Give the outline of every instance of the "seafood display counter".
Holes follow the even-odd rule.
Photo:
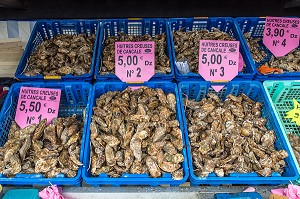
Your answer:
[[[217,198],[216,193],[242,192],[249,186],[253,186],[262,197],[267,198],[274,187],[284,187],[291,183],[298,184],[299,174],[300,142],[298,120],[300,113],[296,112],[292,119],[286,117],[300,98],[299,82],[300,76],[300,55],[298,47],[281,57],[275,57],[262,41],[265,18],[253,18],[209,17],[207,18],[178,18],[168,19],[158,18],[136,19],[76,20],[42,20],[36,22],[15,74],[18,82],[13,84],[7,94],[0,112],[0,182],[3,186],[4,193],[18,185],[23,188],[30,186],[39,190],[48,185],[62,186],[65,198],[141,198],[165,197],[182,198]],[[210,46],[220,41],[228,42],[228,53],[234,53],[237,61],[229,60],[226,54],[224,59],[235,66],[236,77],[229,81],[218,80],[204,81],[198,68],[204,64],[200,57],[200,45],[203,40],[212,40]],[[140,60],[145,61],[150,52],[155,64],[149,81],[138,81],[134,79],[122,82],[116,71],[120,67],[132,69]],[[150,47],[137,51],[140,56],[119,56],[117,52],[118,42],[126,42],[125,46],[135,42],[150,42],[155,48]],[[150,74],[150,63],[143,72]],[[233,73],[230,66],[226,73]],[[224,69],[220,59],[219,67]]]

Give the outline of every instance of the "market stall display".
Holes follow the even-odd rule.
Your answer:
[[[181,62],[187,60],[188,65],[190,71],[196,74],[198,73],[198,67],[199,63],[198,59],[199,55],[199,47],[200,49],[199,41],[202,40],[214,40],[233,41],[236,39],[227,33],[221,31],[217,28],[212,28],[211,32],[206,29],[200,30],[194,30],[186,32],[185,33],[184,28],[183,28],[179,30],[178,30],[173,33],[174,46],[176,57],[176,62]]]
[[[87,36],[86,34],[72,35],[62,34],[55,36],[52,40],[52,38],[44,41],[39,45],[37,46],[36,51],[31,54],[28,62],[24,72],[24,76],[35,76],[39,75],[46,76],[64,76],[69,74],[71,75],[78,76],[91,73],[91,68],[93,51],[93,47],[95,44],[96,35]]]
[[[63,174],[67,177],[75,177],[79,168],[82,164],[79,160],[79,156],[81,145],[81,139],[83,132],[83,121],[77,121],[77,117],[75,113],[74,115],[67,117],[61,117],[52,120],[51,124],[46,127],[47,119],[43,119],[39,124],[32,124],[22,129],[13,121],[9,130],[7,141],[1,149],[2,155],[0,158],[1,165],[0,172],[7,177],[11,178],[16,176],[16,174],[30,174],[39,173],[48,178],[55,178],[58,174]]]
[[[214,197],[260,197],[254,190],[267,184],[268,192],[286,196],[299,195],[299,177],[300,139],[299,135],[300,117],[299,81],[267,81],[263,83],[251,79],[263,81],[267,79],[300,79],[300,53],[298,45],[299,29],[300,18],[256,17],[197,17],[192,18],[144,18],[79,20],[40,20],[26,29],[33,31],[14,76],[24,82],[13,84],[10,90],[6,88],[7,82],[0,78],[0,185],[11,186],[49,186],[41,192],[45,198],[62,191],[59,186],[82,187],[78,192],[89,192],[95,186],[100,193],[103,187],[117,187],[121,190],[145,187],[169,186],[183,193],[186,188],[176,189],[186,185],[188,190],[207,191],[207,186],[230,185],[233,191],[220,192]],[[15,61],[21,53],[21,39],[0,40],[0,76],[4,74],[1,66]],[[21,30],[15,29],[4,33],[10,37]],[[266,193],[256,191],[265,198]],[[240,189],[242,185],[253,186]],[[285,188],[273,187],[280,184]],[[288,32],[289,38],[283,36]]]
[[[139,36],[129,35],[122,32],[118,32],[116,36],[110,36],[105,39],[104,44],[103,55],[102,53],[103,64],[101,68],[100,66],[100,75],[116,74],[115,73],[115,42],[120,42],[118,41],[126,42],[149,41],[154,41],[155,43],[155,60],[156,58],[155,67],[155,73],[166,74],[170,74],[171,72],[170,61],[166,53],[167,51],[167,37],[165,33],[154,35],[156,36],[152,37],[148,34],[143,35]]]
[[[197,102],[193,100],[185,99],[184,103],[186,116],[188,123],[188,127],[194,170],[195,174],[199,177],[207,177],[212,171],[219,177],[229,176],[232,173],[249,173],[254,172],[261,176],[270,176],[274,172],[282,174],[286,165],[284,159],[288,157],[287,150],[275,150],[274,145],[276,137],[273,130],[268,130],[266,126],[267,119],[261,116],[261,111],[264,105],[262,103],[251,100],[248,96],[243,93],[237,96],[231,94],[227,95],[224,102],[215,93],[207,93],[206,97]]]
[[[132,91],[129,86],[123,91],[107,92],[96,99],[96,104],[93,108],[92,122],[90,123],[91,137],[91,174],[97,176],[104,172],[110,177],[119,177],[124,173],[138,174],[147,173],[153,178],[161,177],[163,171],[171,173],[174,180],[181,180],[183,177],[183,170],[180,165],[185,159],[181,152],[183,148],[182,133],[179,127],[179,122],[176,118],[176,98],[174,94],[170,93],[166,94],[160,89],[154,89],[146,87],[142,87]]]

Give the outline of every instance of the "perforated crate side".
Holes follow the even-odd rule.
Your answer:
[[[211,88],[209,82],[189,81],[191,82],[180,82],[178,86],[179,88],[179,95],[181,103],[183,120],[187,147],[187,151],[190,170],[190,179],[192,185],[209,184],[213,185],[230,184],[277,184],[286,183],[290,180],[294,180],[298,178],[299,172],[295,163],[291,148],[286,137],[282,131],[266,95],[260,83],[253,81],[233,81],[227,84],[221,91],[217,93]],[[245,174],[237,173],[232,173],[227,177],[217,177],[214,173],[210,173],[207,178],[201,178],[196,176],[194,172],[188,135],[187,122],[185,115],[185,109],[183,103],[183,99],[187,97],[190,99],[194,99],[198,101],[205,97],[208,92],[215,92],[223,101],[228,94],[232,94],[236,96],[241,93],[245,94],[253,100],[263,103],[262,116],[267,119],[267,128],[274,130],[276,135],[275,146],[276,149],[284,149],[289,153],[289,157],[285,159],[286,167],[282,175],[276,172],[272,173],[271,177],[260,177],[255,173],[249,173]]]

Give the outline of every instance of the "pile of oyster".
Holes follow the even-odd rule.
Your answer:
[[[283,72],[300,72],[300,49],[295,49],[291,51],[291,52],[284,56],[275,58],[274,55],[272,55],[268,63],[267,63],[269,67],[274,68],[278,68],[283,70]]]
[[[267,56],[267,53],[261,48],[260,43],[262,42],[262,38],[252,38],[250,32],[246,33],[245,32],[244,36],[246,40],[248,46],[250,50],[251,55],[252,53],[252,58],[253,58],[255,62],[260,62],[264,60]]]
[[[280,69],[279,73],[288,72],[300,72],[300,49],[298,48],[291,51],[291,52],[286,55],[282,57],[276,57],[272,55],[269,61],[263,64],[264,65],[269,68],[273,68]],[[263,50],[261,46],[260,47],[262,38],[253,38],[251,37],[251,33],[245,33],[244,36],[253,58],[255,62],[260,62],[264,60],[267,56],[267,53]],[[267,74],[273,72],[279,72],[277,71],[267,71],[261,70]]]
[[[17,174],[22,173],[27,174],[40,173],[49,178],[53,178],[61,173],[68,177],[75,177],[79,168],[82,164],[79,160],[81,142],[81,138],[83,130],[83,122],[77,120],[75,115],[70,117],[53,119],[51,124],[47,126],[47,122],[45,118],[38,124],[33,124],[21,129],[14,121],[11,125],[8,136],[8,140],[3,147],[0,147],[0,173],[8,177],[13,177]]]
[[[297,135],[293,134],[289,134],[287,135],[291,145],[294,153],[296,157],[298,164],[300,164],[300,137]]]
[[[133,42],[150,41],[154,41],[155,43],[155,73],[167,74],[171,72],[170,62],[169,58],[166,53],[167,53],[167,49],[166,38],[167,40],[165,33],[156,35],[152,38],[149,34],[141,35],[143,36],[138,36],[128,35],[122,32],[119,32],[117,36],[111,36],[106,38],[104,42],[104,48],[102,54],[102,58],[103,62],[100,68],[100,75],[114,74],[115,72],[115,42]]]
[[[91,161],[91,174],[95,176],[105,173],[111,177],[120,177],[123,173],[140,174],[146,173],[155,178],[161,177],[163,173],[171,173],[174,180],[178,180],[183,178],[183,170],[180,165],[184,160],[182,153],[183,146],[182,135],[176,115],[176,99],[173,93],[165,94],[161,88],[154,89],[147,87],[141,87],[133,91],[129,87],[122,91],[110,91],[100,96],[96,101],[96,105],[93,109],[92,121],[90,125],[91,133],[90,139],[91,143],[90,157]]]
[[[93,34],[92,36],[88,36],[85,34],[73,35],[61,34],[51,39],[46,40],[41,43],[31,55],[24,71],[24,75],[29,76],[35,76],[39,74],[46,76],[63,76],[69,74],[77,76],[90,73],[92,61],[93,53],[93,49],[96,36]]]
[[[196,30],[185,32],[184,29],[178,30],[173,33],[174,45],[176,56],[176,61],[178,62],[182,62],[187,61],[190,71],[194,73],[198,73],[198,68],[199,46],[199,41],[202,40],[223,40],[232,41],[236,40],[236,39],[227,33],[223,32],[216,28],[213,28],[213,31],[209,31],[205,29],[201,30]]]
[[[285,159],[289,154],[284,150],[275,150],[274,145],[276,138],[274,131],[266,129],[266,118],[261,117],[262,103],[253,101],[247,96],[243,94],[236,96],[229,94],[224,102],[220,100],[218,96],[213,93],[208,93],[207,97],[198,102],[191,100],[185,100],[186,116],[188,123],[188,128],[194,171],[196,176],[206,177],[213,172],[220,177],[226,176],[233,172],[240,173],[246,173],[255,172],[261,176],[269,176],[274,172],[282,173],[285,166]]]

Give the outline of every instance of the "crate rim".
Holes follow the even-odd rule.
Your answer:
[[[153,178],[149,176],[145,177],[126,177],[114,178],[106,177],[108,178],[94,177],[90,177],[85,174],[88,172],[89,165],[85,165],[85,161],[83,161],[82,177],[85,183],[96,186],[107,185],[117,186],[124,185],[141,185],[154,186],[167,184],[170,185],[177,185],[185,183],[189,177],[189,170],[188,157],[186,147],[183,147],[182,153],[184,156],[184,161],[187,167],[181,167],[184,171],[184,175],[183,179],[177,181],[170,178]],[[152,81],[148,82],[139,84],[129,84],[122,82],[98,82],[93,85],[93,90],[92,95],[90,99],[90,106],[93,106],[96,99],[95,92],[98,86],[111,85],[120,85],[133,86],[150,86],[154,84],[166,84],[172,86],[174,89],[174,95],[178,96],[178,88],[176,83],[165,81]],[[89,109],[88,127],[86,131],[87,135],[85,139],[85,156],[90,153],[87,146],[90,142],[90,128],[91,118],[93,114],[92,108]],[[184,131],[183,126],[179,98],[177,97],[176,100],[176,104],[177,114],[179,119],[178,120],[180,124],[180,128],[182,132],[182,139],[184,146],[185,144]],[[129,179],[131,180],[126,183],[123,183]],[[130,174],[133,175],[141,175],[139,174]],[[166,183],[165,182],[165,180],[169,181]],[[86,159],[86,157],[83,158]]]
[[[213,177],[215,176],[209,177],[197,177],[194,173],[190,144],[188,135],[187,122],[184,109],[182,93],[182,88],[181,90],[182,85],[197,84],[209,86],[212,84],[210,82],[200,81],[183,81],[178,84],[179,96],[181,104],[182,116],[185,134],[187,149],[190,177],[191,182],[197,185],[206,184],[219,184],[217,185],[226,184],[259,184],[260,182],[269,181],[267,184],[279,184],[284,181],[296,180],[299,176],[300,171],[295,163],[294,155],[291,156],[292,166],[296,176],[289,177],[279,176],[281,177],[276,176],[272,177],[248,176],[243,177],[239,176]],[[247,83],[256,85],[260,88],[265,99],[268,99],[264,90],[261,83],[257,81],[234,81],[226,83],[225,82],[225,86],[233,84]],[[291,153],[291,148],[288,142],[286,135],[283,135],[283,140],[280,140],[286,143],[288,148],[286,151]],[[267,100],[266,106],[270,108],[271,103]],[[274,116],[274,111],[271,109],[270,113]],[[279,124],[278,120],[274,119],[275,123]],[[245,181],[251,181],[254,183],[248,183]],[[236,180],[239,183],[235,183]],[[261,184],[265,184],[267,183],[263,183]],[[280,179],[273,179],[278,178]],[[278,129],[281,130],[281,128]]]

